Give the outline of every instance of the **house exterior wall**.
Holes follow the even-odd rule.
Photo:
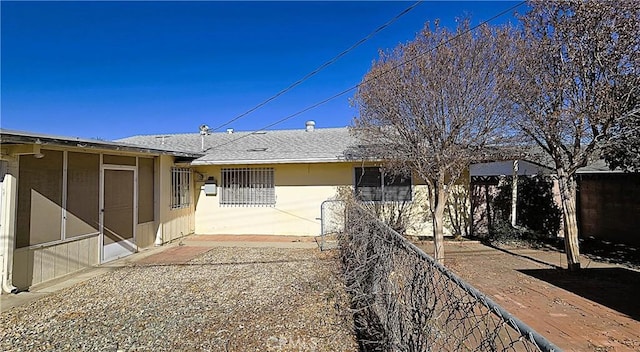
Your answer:
[[[154,245],[155,240],[158,227],[156,221],[148,222],[136,225],[136,245],[140,248],[146,248]]]
[[[156,190],[156,197],[157,201],[156,206],[157,222],[154,229],[148,224],[137,227],[142,233],[141,241],[144,243],[149,243],[152,233],[154,237],[153,242],[158,245],[170,242],[195,232],[195,184],[193,174],[191,178],[190,197],[192,203],[187,207],[176,209],[171,209],[172,169],[175,165],[173,156],[161,155],[158,159],[156,166],[156,183],[158,186]]]
[[[308,163],[306,164],[277,164],[260,166],[274,169],[274,184],[276,201],[274,206],[229,206],[220,204],[220,191],[217,196],[205,195],[203,188],[204,182],[195,182],[198,190],[195,213],[196,234],[250,234],[271,235],[316,236],[320,234],[320,207],[322,202],[335,196],[339,186],[351,186],[353,182],[353,165],[349,163]],[[232,165],[228,166],[215,166],[199,167],[195,170],[206,177],[213,177],[220,183],[222,168],[237,168],[252,167],[249,165]]]
[[[578,208],[580,236],[584,238],[591,237],[616,243],[623,243],[640,246],[640,234],[638,230],[640,226],[640,182],[640,173],[595,173],[593,174],[580,174],[578,180]]]
[[[362,163],[343,162],[339,163],[311,163],[258,165],[262,168],[274,168],[275,206],[233,206],[220,204],[221,190],[221,169],[226,168],[251,168],[251,165],[202,166],[195,168],[196,176],[200,175],[200,181],[196,182],[195,232],[199,234],[265,235],[318,236],[321,232],[321,204],[326,200],[335,199],[339,187],[348,187],[353,190],[354,182],[354,168],[362,165]],[[431,223],[425,218],[426,210],[426,186],[414,183],[412,188],[414,203],[409,206],[412,217],[406,234],[412,236],[431,236]],[[214,177],[219,188],[217,195],[206,195],[204,191],[204,180],[210,177]],[[389,204],[380,206],[390,209]]]
[[[13,269],[13,285],[21,289],[25,289],[38,284],[99,264],[99,234],[85,236],[76,238],[71,241],[55,244],[51,244],[31,247],[19,248],[14,251]]]

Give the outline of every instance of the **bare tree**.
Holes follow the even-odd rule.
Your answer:
[[[612,127],[611,136],[604,141],[603,145],[603,154],[610,168],[613,169],[619,168],[624,170],[640,172],[640,85],[637,84],[635,101],[630,102],[632,106],[629,113],[618,119]]]
[[[432,219],[435,248],[435,259],[444,262],[443,229],[446,204],[453,187],[480,151],[488,144],[499,144],[504,135],[505,115],[505,104],[499,99],[497,91],[501,73],[501,59],[510,48],[506,29],[501,31],[484,26],[471,34],[468,20],[460,21],[455,32],[443,28],[436,22],[433,28],[427,23],[419,35],[409,43],[400,45],[391,51],[382,53],[362,81],[354,99],[359,115],[354,121],[352,131],[364,144],[371,155],[386,160],[388,169],[407,173],[412,172],[419,176],[428,186],[429,211]]]
[[[640,40],[639,6],[637,1],[577,1],[534,1],[529,4],[531,9],[526,15],[522,16],[522,31],[513,39],[517,49],[508,83],[502,91],[513,100],[516,111],[515,126],[538,145],[553,161],[558,178],[561,196],[565,229],[565,245],[570,270],[580,269],[577,219],[576,214],[576,171],[587,164],[591,158],[597,156],[599,141],[606,139],[614,122],[628,112],[630,99],[637,95]]]

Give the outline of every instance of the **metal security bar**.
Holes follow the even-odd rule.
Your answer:
[[[171,208],[174,209],[184,208],[190,206],[191,202],[190,192],[191,186],[191,170],[187,168],[171,168]]]
[[[348,202],[346,206],[345,231],[338,239],[348,292],[351,296],[355,327],[361,346],[364,350],[377,351],[560,351],[560,349],[473,287],[465,282],[356,203]]]
[[[355,167],[355,192],[358,198],[363,201],[374,201],[393,202],[412,201],[412,182],[411,177],[407,176],[394,175],[383,172],[380,167]]]
[[[231,206],[274,206],[276,201],[274,182],[274,168],[226,168],[222,170],[222,178],[220,204]]]

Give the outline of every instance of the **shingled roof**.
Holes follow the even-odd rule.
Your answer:
[[[119,142],[157,148],[181,150],[185,150],[206,155],[193,161],[192,165],[295,163],[339,162],[348,158],[349,151],[357,145],[356,139],[350,135],[349,130],[345,128],[336,128],[316,129],[309,131],[304,129],[296,130],[278,130],[254,132],[212,133],[203,136],[199,133],[181,134],[146,135],[136,136],[120,139]]]

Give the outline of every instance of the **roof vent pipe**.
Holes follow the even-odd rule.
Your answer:
[[[201,139],[201,150],[204,151],[205,151],[204,143],[204,139],[206,135],[209,135],[210,129],[206,124],[204,124],[199,127],[199,128]]]
[[[234,129],[232,128],[227,128],[227,130],[226,130],[228,134],[232,134],[234,131]]]
[[[306,120],[305,127],[306,125],[306,130],[307,132],[311,132],[314,131],[315,127],[315,121],[311,120],[307,121]]]

